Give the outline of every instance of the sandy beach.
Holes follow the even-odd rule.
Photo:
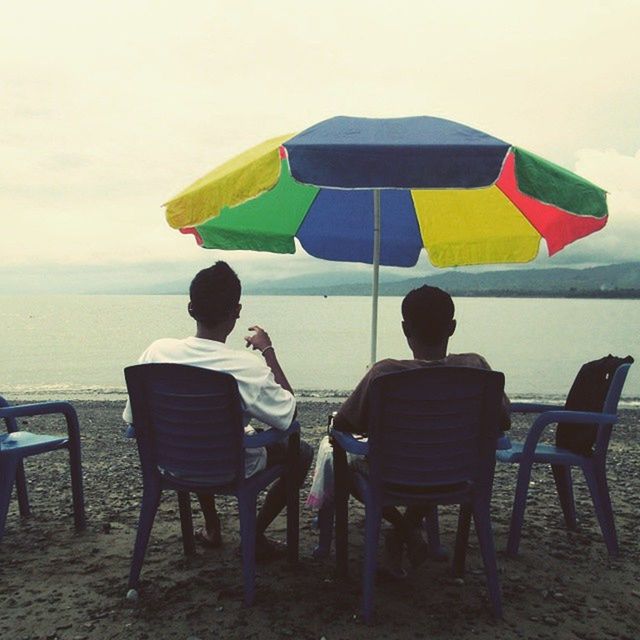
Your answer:
[[[141,600],[133,606],[124,599],[141,489],[135,444],[121,437],[121,402],[80,402],[76,405],[81,423],[88,529],[80,534],[74,533],[66,456],[62,453],[34,457],[27,462],[33,517],[21,522],[14,499],[10,508],[5,537],[0,546],[0,637],[10,639],[119,639],[310,638],[332,640],[352,638],[590,638],[640,638],[640,477],[639,410],[622,410],[609,454],[609,477],[622,554],[617,559],[608,558],[583,478],[575,474],[579,533],[568,533],[564,527],[550,472],[544,466],[534,472],[520,555],[516,560],[504,556],[516,468],[499,464],[494,491],[493,514],[505,614],[502,621],[492,619],[486,599],[484,577],[476,541],[472,532],[465,580],[453,580],[448,565],[428,561],[402,581],[380,578],[376,593],[376,625],[369,629],[359,619],[362,510],[353,501],[350,522],[350,579],[341,581],[334,577],[334,556],[323,562],[310,557],[318,535],[312,526],[313,511],[301,507],[301,560],[294,569],[281,559],[258,567],[257,600],[253,608],[243,609],[240,561],[236,556],[238,528],[233,499],[219,499],[225,545],[219,550],[199,549],[196,558],[182,556],[176,495],[165,493],[143,569]],[[303,402],[299,414],[306,439],[316,445],[324,433],[325,415],[336,406],[325,402]],[[441,508],[442,541],[451,547],[455,533],[456,509]],[[59,434],[63,428],[61,423],[29,418],[22,427]],[[284,538],[284,517],[270,528],[273,537]],[[511,434],[516,439],[524,432],[525,422],[517,417]],[[196,500],[193,513],[199,521]]]

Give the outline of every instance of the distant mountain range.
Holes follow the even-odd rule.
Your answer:
[[[379,291],[381,296],[402,296],[412,289],[425,284],[441,287],[456,296],[523,297],[563,297],[640,298],[640,262],[585,268],[518,268],[486,271],[455,269],[415,277],[406,277],[404,273],[411,274],[411,269],[403,272],[381,270]],[[274,279],[271,274],[269,278],[262,279],[255,275],[251,278],[243,278],[243,294],[255,295],[371,296],[371,271],[345,264],[342,271],[319,272]],[[93,286],[87,293],[142,294],[187,294],[191,277],[182,276],[170,282],[139,281],[124,284],[122,280],[105,286]]]
[[[381,279],[379,290],[381,296],[402,296],[412,289],[425,284],[442,288],[457,296],[534,297],[602,297],[640,298],[640,262],[579,269],[569,268],[529,269],[517,269],[471,273],[453,270],[429,276],[405,278],[396,274],[386,274]],[[332,273],[330,278],[321,274],[295,276],[274,281],[250,283],[244,287],[244,293],[256,295],[297,295],[354,296],[371,294],[371,276],[363,273],[346,275],[342,278]]]

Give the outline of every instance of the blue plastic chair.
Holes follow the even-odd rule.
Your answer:
[[[140,516],[129,577],[127,599],[134,600],[138,598],[139,578],[150,534],[163,490],[174,490],[178,493],[184,549],[187,554],[195,551],[194,547],[189,494],[193,492],[235,496],[238,500],[244,585],[244,601],[247,606],[253,604],[255,597],[255,565],[256,505],[258,493],[281,476],[288,477],[291,470],[297,469],[299,450],[299,425],[295,420],[287,431],[272,429],[249,436],[244,434],[240,399],[236,381],[231,375],[190,366],[175,364],[144,364],[126,368],[125,373],[142,471],[143,491]],[[264,446],[288,439],[287,463],[275,465],[246,478],[244,449]],[[287,482],[287,548],[289,562],[297,562],[299,541],[299,490],[295,482]]]
[[[84,529],[86,523],[85,518],[82,475],[80,433],[77,415],[72,405],[67,402],[52,402],[12,406],[0,396],[0,419],[4,419],[7,433],[0,435],[0,542],[3,538],[9,505],[14,484],[16,488],[20,515],[26,517],[31,514],[23,461],[26,457],[66,448],[69,452],[69,457],[75,527],[78,531]],[[19,430],[16,418],[60,414],[65,416],[67,427],[67,436],[54,436],[34,433]]]
[[[620,553],[606,475],[606,457],[613,425],[618,420],[617,409],[622,390],[631,364],[622,364],[616,370],[611,379],[602,412],[569,411],[560,406],[529,403],[511,403],[511,413],[535,413],[540,414],[532,424],[524,442],[511,444],[510,448],[497,451],[496,456],[500,462],[519,464],[516,489],[513,506],[507,550],[508,555],[516,556],[518,552],[532,466],[536,463],[550,464],[554,478],[559,499],[567,528],[574,531],[577,527],[571,471],[571,467],[578,467],[582,469],[593,501],[596,514],[608,552],[612,557]],[[592,424],[597,426],[597,437],[592,455],[582,455],[560,447],[539,442],[545,428],[560,422],[579,425]]]
[[[494,614],[501,618],[502,608],[490,513],[498,418],[500,412],[504,381],[503,373],[461,367],[434,367],[383,375],[372,382],[368,402],[369,419],[367,444],[358,441],[349,434],[333,430],[336,515],[336,550],[338,573],[346,576],[348,560],[348,497],[350,492],[365,504],[365,545],[363,579],[363,615],[366,623],[372,620],[376,557],[383,507],[394,505],[417,506],[430,509],[440,504],[461,504],[453,564],[454,574],[463,575],[471,516],[473,515],[487,577],[488,590]],[[368,456],[368,475],[348,467],[346,451]]]
[[[320,508],[314,521],[314,525],[318,532],[318,543],[312,553],[314,559],[325,559],[329,556],[333,539],[335,508],[333,499],[327,499]],[[427,536],[428,557],[439,560],[446,560],[448,556],[446,548],[441,546],[437,505],[427,510],[423,523],[423,528]]]

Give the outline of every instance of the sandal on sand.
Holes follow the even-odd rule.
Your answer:
[[[433,546],[429,545],[428,550],[428,558],[437,562],[448,562],[450,555],[449,549],[443,545]]]
[[[194,531],[194,538],[202,546],[210,548],[219,548],[222,544],[221,532],[219,530],[215,530],[212,532],[208,532],[204,526]]]
[[[255,557],[256,563],[264,563],[286,556],[287,546],[279,541],[271,540],[263,536],[256,539]],[[242,549],[240,545],[236,551],[237,556],[242,557]]]
[[[263,536],[256,539],[256,562],[266,562],[286,555],[287,549],[286,545],[281,542],[269,539]]]
[[[448,550],[445,546],[441,545],[434,546],[425,542],[420,530],[416,529],[410,533],[407,542],[407,549],[409,561],[413,569],[418,568],[428,559],[438,562],[447,562],[450,555]]]
[[[404,546],[402,538],[396,529],[389,530],[385,537],[385,571],[395,578],[400,579],[406,578],[407,573],[402,566],[402,559]]]

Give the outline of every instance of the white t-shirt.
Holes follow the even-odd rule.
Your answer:
[[[255,431],[248,425],[253,417],[270,427],[285,430],[290,426],[295,413],[296,405],[294,396],[276,382],[272,372],[261,357],[249,351],[235,350],[220,342],[203,338],[190,337],[182,339],[167,338],[154,341],[138,359],[138,364],[155,363],[172,363],[189,365],[231,374],[236,379],[241,400],[245,433],[251,434]],[[246,478],[266,467],[266,448],[245,449],[245,470]],[[128,423],[132,423],[132,414],[128,400],[122,418]]]

